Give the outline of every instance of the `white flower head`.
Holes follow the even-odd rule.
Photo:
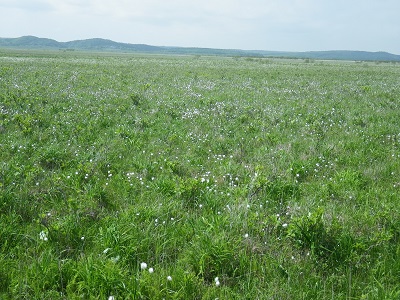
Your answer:
[[[144,270],[147,268],[147,263],[143,262],[140,264],[141,269]]]
[[[220,284],[219,277],[215,277],[215,284],[217,287],[221,285]]]
[[[167,279],[168,281],[172,281],[172,277],[170,276],[168,276]]]
[[[154,271],[155,270],[151,267],[150,269],[149,267],[149,273],[153,273]]]
[[[113,263],[117,263],[120,259],[120,256],[119,255],[115,257],[111,257],[110,259]]]
[[[41,231],[39,234],[39,238],[44,241],[48,241],[47,233],[45,231]]]

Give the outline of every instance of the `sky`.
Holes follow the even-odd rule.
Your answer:
[[[350,50],[375,51],[385,51],[400,55],[400,0],[394,0],[0,0],[0,37],[17,37],[28,35],[54,39],[61,42],[92,38],[103,38],[126,43],[165,46],[200,47],[228,49],[291,51]]]

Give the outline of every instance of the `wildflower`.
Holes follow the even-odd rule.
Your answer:
[[[248,238],[249,236],[249,234],[247,232],[244,236],[244,238]]]
[[[150,269],[149,267],[149,273],[153,273],[154,271],[155,270],[151,267]]]
[[[119,261],[120,257],[119,255],[115,257],[111,257],[110,259],[113,263],[117,263]]]
[[[103,254],[107,254],[110,249],[111,251],[111,248],[105,248],[107,249],[103,250]]]
[[[147,268],[147,263],[143,262],[140,264],[141,269],[144,270]]]
[[[81,240],[84,241],[85,237],[83,236],[82,235]]]
[[[44,241],[48,241],[48,239],[47,235],[45,231],[41,231],[39,234],[39,238]]]
[[[220,286],[220,282],[218,277],[215,278],[215,283],[217,287]]]
[[[289,225],[286,223],[285,223],[281,225],[283,226],[281,227],[285,228]]]
[[[115,300],[115,297],[111,295],[111,296],[108,297],[108,300]]]
[[[170,276],[168,276],[167,279],[168,281],[172,281],[172,277]]]

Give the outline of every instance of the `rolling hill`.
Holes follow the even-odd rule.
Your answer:
[[[25,36],[17,38],[0,38],[0,48],[27,49],[69,50],[92,51],[123,52],[151,53],[158,54],[198,55],[240,56],[257,57],[274,57],[295,58],[310,59],[333,60],[379,61],[396,61],[400,62],[400,55],[397,55],[385,52],[349,51],[338,50],[332,51],[287,52],[279,51],[249,50],[227,49],[199,48],[191,47],[176,47],[154,46],[143,44],[137,44],[121,43],[106,39],[97,38],[65,42],[61,42],[51,39],[32,36]]]

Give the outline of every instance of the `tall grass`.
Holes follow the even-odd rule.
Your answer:
[[[133,299],[393,299],[400,297],[400,218],[399,214],[400,148],[399,65],[344,62],[306,62],[293,60],[88,54],[76,53],[46,53],[40,54],[2,52],[0,59],[0,297],[6,299]]]

